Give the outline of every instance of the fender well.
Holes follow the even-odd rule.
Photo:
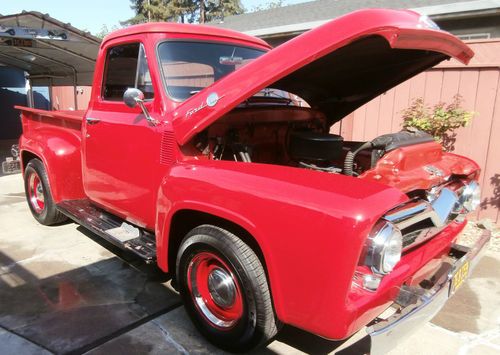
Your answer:
[[[176,272],[176,258],[181,242],[188,232],[199,225],[208,224],[214,225],[224,229],[234,234],[246,243],[255,253],[259,259],[265,271],[274,310],[278,314],[280,313],[273,292],[273,287],[266,261],[263,253],[258,243],[252,234],[240,225],[234,222],[218,216],[197,210],[187,209],[183,209],[175,212],[170,221],[170,228],[168,238],[168,253],[167,258],[168,272],[174,279]]]
[[[21,153],[21,157],[22,169],[22,173],[23,175],[28,162],[33,159],[38,159],[42,161],[43,163],[43,159],[37,155],[29,151],[23,150]]]
[[[170,230],[168,238],[168,272],[175,276],[175,268],[177,252],[183,239],[188,232],[199,225],[206,224],[214,225],[224,229],[234,234],[244,241],[248,245],[249,245],[259,258],[266,272],[267,277],[269,281],[265,259],[261,249],[254,237],[246,229],[231,221],[211,214],[195,210],[186,209],[177,211],[172,217],[170,224]]]

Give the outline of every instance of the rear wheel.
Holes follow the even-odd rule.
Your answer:
[[[199,330],[211,342],[224,349],[232,351],[245,351],[265,343],[277,333],[280,324],[275,315],[273,309],[265,272],[259,259],[250,247],[233,234],[223,229],[210,225],[202,225],[189,232],[181,244],[177,257],[177,282],[188,313]]]
[[[47,175],[44,165],[39,159],[32,159],[27,164],[24,175],[24,182],[27,201],[30,209],[33,215],[38,222],[45,225],[51,225],[63,222],[67,220],[67,217],[59,211],[57,209],[52,197]]]

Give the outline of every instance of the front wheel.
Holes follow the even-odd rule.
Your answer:
[[[193,229],[183,240],[177,256],[177,280],[180,292],[189,315],[200,332],[210,341],[221,348],[231,351],[245,351],[258,346],[270,340],[278,331],[279,323],[274,313],[265,271],[258,257],[250,247],[232,233],[212,225],[204,225]]]

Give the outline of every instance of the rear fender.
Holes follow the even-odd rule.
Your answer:
[[[29,130],[27,134],[23,134],[20,139],[20,148],[23,170],[28,162],[26,157],[30,155],[28,152],[36,156],[43,162],[47,172],[53,200],[56,204],[63,200],[80,199],[85,197],[83,189],[81,165],[81,142],[80,138],[77,134],[58,127],[47,127],[36,130],[36,137],[32,137]]]

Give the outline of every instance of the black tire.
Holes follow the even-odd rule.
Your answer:
[[[223,349],[234,352],[243,352],[264,344],[276,335],[280,327],[280,323],[275,315],[265,271],[259,259],[252,249],[235,235],[221,228],[211,225],[202,225],[191,230],[186,236],[182,242],[177,255],[176,268],[176,276],[179,289],[188,313],[198,330],[212,343]],[[198,281],[194,282],[197,287],[193,287],[193,276],[197,280],[199,259],[207,256],[215,258],[212,262],[215,269],[222,265],[222,269],[228,272],[235,287],[237,301],[233,302],[233,306],[238,302],[242,304],[240,317],[230,318],[231,325],[217,326],[201,309],[199,304],[201,297],[196,302],[194,294],[198,291]],[[217,302],[213,296],[211,303],[217,307]],[[210,290],[210,281],[207,282],[206,290]],[[226,318],[215,316],[218,320]],[[232,311],[233,308],[225,308]]]
[[[52,225],[61,223],[67,220],[68,218],[58,210],[53,200],[47,175],[46,170],[42,162],[38,159],[31,159],[28,163],[25,169],[24,178],[24,183],[26,198],[30,209],[35,219],[40,223],[44,225]],[[41,190],[38,189],[38,183],[35,187],[34,185],[38,180]]]

